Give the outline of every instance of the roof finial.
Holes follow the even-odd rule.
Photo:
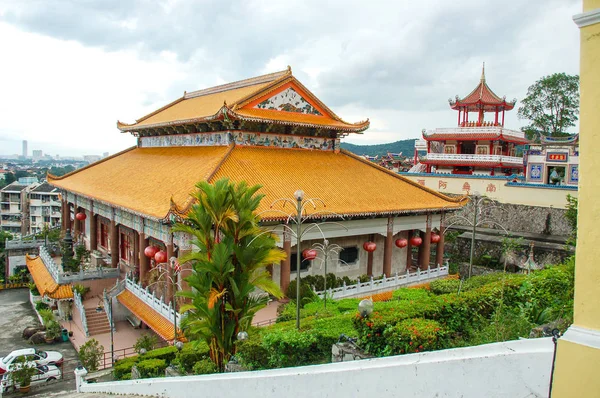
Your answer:
[[[292,71],[291,67],[289,64],[287,67],[287,70],[290,74]]]
[[[485,62],[483,62],[482,71],[481,80],[484,81],[485,81]]]

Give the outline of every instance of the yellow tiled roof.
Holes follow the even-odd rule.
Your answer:
[[[118,301],[120,302],[139,319],[147,325],[162,338],[167,341],[170,341],[174,339],[174,326],[172,321],[167,319],[141,300],[130,291],[129,290],[125,290],[117,296]],[[178,332],[179,340],[186,341],[180,329],[178,327]]]
[[[48,180],[52,185],[127,209],[157,218],[163,218],[169,211],[171,198],[177,203],[187,201],[190,193],[198,181],[207,179],[228,150],[226,146],[207,147],[149,148],[133,148],[61,177],[48,176]]]
[[[421,186],[401,176],[345,151],[338,153],[328,151],[258,147],[235,146],[231,147],[191,147],[135,148],[56,179],[48,178],[51,184],[67,190],[148,216],[161,219],[167,216],[171,206],[171,199],[181,210],[188,207],[196,183],[201,180],[212,182],[225,176],[235,182],[246,181],[251,185],[258,184],[262,185],[260,192],[267,196],[261,203],[260,211],[266,211],[274,200],[284,197],[290,198],[297,189],[305,190],[307,197],[318,197],[327,204],[326,210],[345,215],[380,215],[460,207],[460,203],[455,200]],[[262,218],[276,218],[276,214],[265,214]]]
[[[41,296],[46,296],[55,299],[66,299],[73,298],[73,293],[71,285],[58,285],[54,280],[44,264],[41,257],[31,257],[26,254],[26,264],[37,288]]]
[[[117,122],[117,127],[124,132],[156,127],[194,123],[219,119],[223,119],[223,115],[218,112],[222,109],[226,111],[229,117],[287,124],[300,124],[318,127],[322,126],[352,132],[360,132],[368,128],[369,120],[354,124],[348,123],[342,120],[297,80],[289,69],[284,71],[256,77],[206,89],[184,94],[184,96],[130,124]],[[325,115],[319,116],[293,112],[273,111],[244,107],[251,102],[292,84],[325,111]]]
[[[361,215],[390,214],[430,209],[453,208],[461,207],[457,201],[423,187],[401,176],[345,151],[338,153],[328,151],[251,147],[240,146],[235,148],[215,173],[210,182],[226,177],[235,182],[246,181],[251,185],[258,184],[263,186],[259,192],[265,195],[258,212],[268,211],[271,204],[279,198],[292,198],[295,191],[301,188],[305,193],[305,198],[319,198],[326,204],[326,208],[307,209],[308,213],[324,210],[344,215]],[[264,213],[263,218],[279,217],[274,213]]]

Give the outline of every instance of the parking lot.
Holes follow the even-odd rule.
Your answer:
[[[29,302],[29,289],[11,289],[0,291],[0,358],[16,349],[33,347],[27,341],[22,338],[22,331],[28,326],[39,325],[39,321]],[[36,345],[36,349],[58,351],[63,355],[64,361],[63,369],[64,380],[49,383],[40,387],[32,387],[29,397],[47,397],[51,393],[62,391],[71,391],[75,389],[75,384],[73,371],[78,363],[77,353],[69,341],[60,343]],[[4,396],[19,396],[21,393],[12,393]]]

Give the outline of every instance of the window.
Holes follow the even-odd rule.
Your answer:
[[[341,252],[339,253],[339,257],[340,263],[344,265],[346,264],[350,265],[356,263],[358,260],[358,249],[355,245],[354,247],[349,247],[343,248]]]
[[[297,266],[296,268],[297,260],[297,254],[295,253],[291,253],[290,260],[290,266],[291,272],[296,272]],[[300,271],[304,271],[308,270],[311,261],[304,259],[301,260]]]
[[[456,146],[454,145],[445,145],[444,149],[444,153],[449,154],[455,154],[456,152]]]
[[[129,235],[125,233],[121,233],[120,236],[121,236],[120,249],[120,258],[127,262],[131,261],[130,260],[130,252],[131,244],[130,237]]]

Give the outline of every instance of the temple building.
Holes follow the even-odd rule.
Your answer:
[[[129,280],[120,288],[131,293],[119,293],[118,300],[141,320],[144,314],[135,314],[136,309],[153,302],[142,297],[153,262],[144,253],[149,246],[164,251],[163,262],[192,250],[189,236],[171,231],[172,224],[185,217],[194,201],[190,195],[199,180],[213,182],[223,178],[262,186],[259,192],[265,195],[259,209],[264,225],[269,226],[281,237],[279,244],[287,254],[287,259],[271,267],[271,274],[284,290],[295,275],[296,239],[283,231],[290,207],[274,209],[271,205],[281,198],[292,198],[296,190],[303,189],[306,198],[319,198],[326,208],[306,209],[307,223],[335,219],[340,223],[323,225],[306,232],[301,241],[301,250],[325,238],[343,248],[337,258],[331,259],[329,271],[341,276],[356,277],[363,274],[393,276],[418,267],[425,270],[443,265],[443,235],[445,214],[461,207],[464,199],[449,198],[340,148],[340,139],[348,135],[361,133],[369,127],[369,121],[346,123],[296,79],[289,68],[282,71],[193,92],[187,92],[180,98],[130,124],[117,122],[118,130],[136,136],[138,145],[60,177],[48,175],[48,182],[62,191],[62,229],[72,230],[75,239],[86,244],[96,259],[120,271],[120,280],[134,274],[136,283]],[[302,262],[301,275],[322,274],[318,259]],[[164,299],[167,304],[172,300],[172,287]]]
[[[552,137],[540,136],[540,143],[529,145],[524,157],[526,169],[526,183],[542,184],[564,186],[577,186],[579,181],[579,134],[567,137]]]
[[[486,81],[484,67],[480,81],[473,91],[463,98],[456,97],[449,100],[450,107],[458,112],[457,127],[453,128],[437,128],[433,130],[423,130],[423,141],[415,143],[415,152],[426,149],[426,156],[411,170],[417,172],[475,175],[518,175],[524,172],[523,158],[517,155],[517,146],[529,143],[522,132],[504,128],[505,112],[514,109],[516,99],[508,102],[505,96],[501,98],[492,91]],[[470,120],[470,114],[475,114],[476,119]]]

